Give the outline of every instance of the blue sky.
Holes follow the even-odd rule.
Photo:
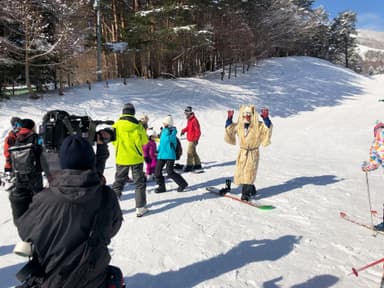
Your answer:
[[[329,18],[332,19],[340,13],[349,10],[355,11],[357,14],[357,21],[356,25],[358,29],[366,29],[384,32],[384,0],[316,0],[313,5],[313,8],[315,8],[322,5],[329,14]]]

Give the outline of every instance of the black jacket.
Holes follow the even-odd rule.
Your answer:
[[[107,186],[100,184],[100,179],[94,171],[90,170],[83,171],[66,169],[59,172],[54,178],[49,187],[36,195],[27,211],[17,220],[16,224],[19,234],[23,241],[33,242],[34,256],[42,267],[45,274],[49,275],[59,269],[60,263],[65,262],[65,257],[85,240],[87,239],[90,232],[95,214],[101,205],[103,199],[103,223],[102,232],[108,245],[110,239],[119,231],[122,221],[122,213],[117,199],[114,192]],[[100,272],[95,283],[95,279],[87,279],[87,282],[92,283],[93,288],[102,286],[105,276],[106,267],[96,267]],[[101,193],[105,193],[103,198]],[[107,249],[104,250],[109,253]]]

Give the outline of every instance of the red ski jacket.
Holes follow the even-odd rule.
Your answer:
[[[193,142],[198,141],[201,135],[201,132],[199,122],[193,113],[188,119],[187,124],[187,125],[181,132],[182,134],[187,133],[187,139],[189,142]]]
[[[18,132],[18,131],[11,130],[6,137],[4,141],[4,147],[3,151],[5,159],[5,163],[4,170],[6,171],[10,171],[12,170],[11,157],[9,150],[9,148],[15,145],[16,140]]]

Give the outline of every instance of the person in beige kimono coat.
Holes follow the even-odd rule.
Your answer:
[[[237,123],[231,122],[235,111],[231,110],[228,111],[228,117],[226,122],[225,135],[224,139],[228,144],[236,145],[236,136],[238,137],[240,149],[237,158],[234,179],[234,183],[237,185],[242,185],[242,194],[241,199],[247,201],[252,197],[256,195],[256,189],[254,184],[257,172],[259,159],[259,149],[260,145],[267,146],[271,143],[272,125],[271,121],[269,118],[269,112],[267,108],[263,108],[260,115],[263,121],[259,121],[259,115],[253,105],[247,105],[245,106],[241,106],[239,112],[239,118]]]

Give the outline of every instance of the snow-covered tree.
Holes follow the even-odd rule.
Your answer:
[[[75,45],[79,38],[85,36],[76,29],[76,19],[82,19],[79,13],[83,11],[81,8],[86,6],[89,1],[49,0],[2,0],[3,9],[0,14],[2,19],[7,22],[9,28],[4,35],[1,45],[5,47],[8,52],[9,57],[24,65],[24,74],[25,82],[31,98],[37,97],[31,85],[31,71],[34,66],[34,76],[48,67],[62,66],[63,60],[68,60],[68,56],[73,53]]]
[[[45,4],[47,8],[52,14],[51,23],[53,27],[52,41],[55,46],[51,53],[54,61],[50,64],[55,66],[57,79],[59,83],[59,94],[62,95],[64,86],[63,81],[64,74],[71,72],[71,60],[75,54],[83,50],[86,35],[89,29],[84,18],[87,19],[91,10],[89,5],[91,1],[87,0],[67,1],[69,0],[51,0]]]
[[[9,23],[12,28],[8,32],[10,33],[4,39],[3,43],[12,58],[22,60],[25,68],[25,82],[31,97],[35,97],[35,94],[32,88],[30,76],[30,67],[34,60],[45,55],[47,50],[49,50],[51,45],[48,41],[48,28],[49,24],[45,21],[42,10],[40,5],[40,1],[20,0],[3,0],[1,13],[3,18]]]
[[[356,54],[355,50],[356,46],[356,34],[357,34],[355,26],[356,22],[356,13],[352,11],[346,11],[339,14],[333,21],[330,27],[330,55],[331,59],[336,63],[340,63],[348,67],[353,67],[356,58]]]

